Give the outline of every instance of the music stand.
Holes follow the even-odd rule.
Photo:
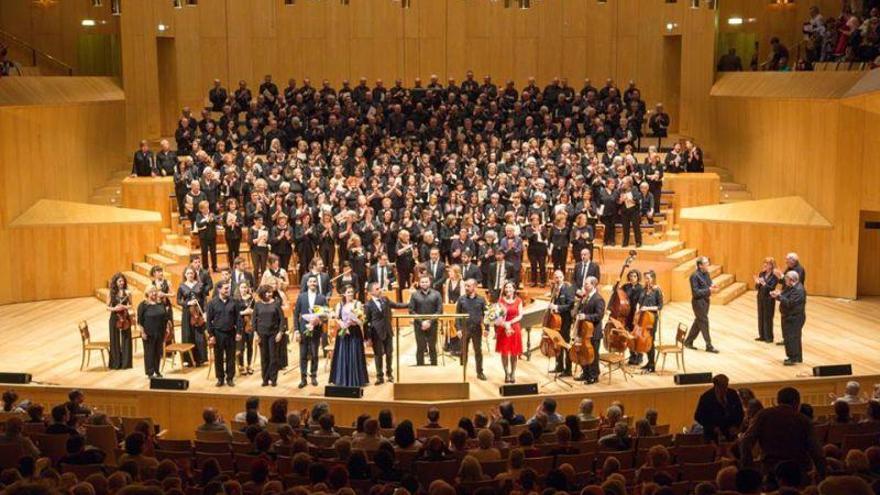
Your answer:
[[[559,376],[562,371],[556,371],[555,368],[551,368],[551,366],[555,366],[555,359],[548,356],[548,364],[547,371],[548,375],[552,375],[552,379],[540,385],[541,389],[552,383],[561,383],[572,389],[573,385]],[[559,347],[561,353],[563,348],[566,350],[570,349],[570,345],[564,339],[558,330],[547,328],[543,328],[543,333],[549,337],[555,347]]]

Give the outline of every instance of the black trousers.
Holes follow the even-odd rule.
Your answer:
[[[261,367],[261,374],[263,382],[277,382],[278,372],[278,342],[276,342],[276,334],[271,334],[267,335],[261,335],[259,345],[260,349]]]
[[[653,368],[655,364],[656,350],[656,332],[659,319],[655,318],[655,322],[651,329],[652,341],[652,345],[647,354],[647,358],[648,360],[647,365],[649,368]]]
[[[767,342],[771,342],[774,340],[773,331],[773,322],[775,311],[775,299],[762,295],[759,290],[757,297],[758,323],[759,338]]]
[[[210,257],[210,266],[211,270],[218,270],[217,257],[217,253],[216,238],[210,239],[205,239],[200,237],[200,245],[202,266],[207,269],[209,266],[208,262]]]
[[[232,380],[235,375],[235,357],[236,341],[234,335],[219,336],[215,336],[214,355],[214,359],[215,373],[218,381]]]
[[[662,181],[654,182],[649,182],[649,191],[654,199],[654,213],[656,214],[660,212],[660,207],[662,188]]]
[[[561,349],[556,358],[556,369],[558,370],[562,369],[567,373],[571,373],[572,367],[572,363],[569,354],[567,350]],[[560,329],[560,333],[566,342],[571,343],[571,332],[572,322],[565,319],[563,319]]]
[[[252,362],[254,345],[254,333],[243,333],[241,341],[237,342],[238,361],[238,366],[241,367],[245,366],[250,367]]]
[[[241,238],[230,238],[226,236],[228,266],[232,267],[236,258],[240,255],[240,250]]]
[[[702,336],[708,349],[712,347],[709,325],[708,315],[710,303],[708,299],[692,300],[692,307],[695,317],[695,319],[685,340],[685,345],[692,345],[698,334]]]
[[[561,270],[564,274],[567,261],[568,251],[567,245],[563,247],[554,247],[551,256],[554,270]]]
[[[161,362],[164,335],[158,336],[149,335],[146,339],[142,339],[144,350],[144,363],[146,376],[160,373],[160,360]]]
[[[640,226],[639,213],[638,208],[633,208],[631,209],[625,209],[621,215],[623,235],[623,246],[627,246],[629,244],[630,236],[630,230],[634,230],[635,242],[637,246],[642,244],[642,238]]]
[[[474,349],[474,355],[476,370],[478,374],[483,372],[483,358],[481,345],[482,343],[482,329],[479,325],[471,327],[466,327],[461,338],[461,361],[464,366],[466,364],[468,357],[468,348],[472,345]]]
[[[781,321],[782,331],[785,347],[786,356],[789,360],[797,362],[802,362],[803,358],[802,351],[802,330],[805,323],[805,315],[801,314],[796,316],[784,316]]]
[[[592,338],[590,341],[594,351],[594,359],[592,363],[588,366],[587,377],[598,381],[600,374],[599,359],[601,338]]]
[[[393,365],[392,367],[394,352],[394,339],[393,335],[389,334],[383,339],[373,338],[372,343],[374,354],[374,360],[377,379],[382,379],[384,376],[393,379]],[[384,362],[384,374],[383,371],[383,360]]]
[[[542,246],[539,248],[528,248],[528,256],[531,263],[531,284],[546,284],[547,280],[547,250],[546,246]]]
[[[300,361],[300,370],[302,382],[308,377],[315,378],[317,373],[320,342],[323,332],[314,331],[311,336],[302,335],[299,343]],[[261,354],[263,350],[261,347]]]
[[[289,272],[289,264],[293,253],[282,253],[278,254],[279,258],[279,266],[287,272]]]
[[[335,273],[334,270],[333,264],[335,256],[335,245],[322,245],[319,249],[319,254],[323,261],[327,271],[332,274]]]
[[[427,332],[421,328],[421,321],[415,321],[414,326],[414,331],[417,345],[416,356],[417,365],[424,365],[424,356],[426,352],[429,356],[431,366],[437,365],[437,351],[436,347],[437,335],[437,325],[436,321],[432,322],[429,330]]]
[[[265,272],[267,266],[268,254],[267,248],[252,248],[250,252],[251,258],[251,262],[256,280],[258,286],[263,273]]]
[[[603,242],[605,246],[613,246],[615,243],[615,216],[604,216],[600,218],[604,228]]]

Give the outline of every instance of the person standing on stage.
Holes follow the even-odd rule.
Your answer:
[[[339,325],[335,341],[330,370],[329,382],[334,385],[350,387],[363,387],[369,383],[366,356],[365,358],[363,325],[364,316],[362,303],[356,299],[354,288],[350,285],[345,285],[341,291],[342,299],[336,306],[333,314]]]
[[[299,294],[294,308],[295,332],[295,339],[299,344],[301,381],[298,387],[303,389],[307,384],[307,379],[311,377],[311,385],[317,386],[318,353],[323,331],[323,325],[321,319],[313,316],[310,320],[305,319],[309,315],[313,315],[315,306],[327,306],[327,298],[317,290],[317,275],[306,276],[307,290]]]
[[[777,289],[771,293],[771,297],[778,300],[781,314],[782,331],[786,355],[784,365],[789,366],[803,362],[802,349],[802,332],[805,321],[806,292],[798,274],[795,270],[789,270],[784,277],[785,289],[781,290]]]
[[[248,240],[252,265],[256,276],[261,276],[266,268],[269,251],[269,231],[264,224],[264,218],[261,214],[253,217],[253,223],[249,229],[249,233]]]
[[[649,270],[644,273],[644,287],[639,296],[636,313],[646,312],[650,312],[654,314],[654,324],[649,330],[652,336],[652,344],[647,354],[647,364],[641,367],[647,373],[655,373],[656,337],[656,333],[659,323],[659,313],[663,306],[663,294],[660,288],[656,283],[656,274],[653,270]],[[637,318],[633,319],[638,322]]]
[[[784,274],[789,271],[795,271],[799,277],[799,283],[804,286],[805,282],[805,270],[799,260],[798,253],[792,252],[787,254],[785,258],[786,262],[786,267],[784,271],[778,268],[773,271],[777,277],[779,284],[784,286]]]
[[[252,330],[259,336],[259,341],[261,365],[262,386],[277,386],[279,346],[283,343],[284,330],[283,325],[284,316],[280,305],[274,300],[272,287],[268,285],[261,285],[257,292],[257,299],[254,303],[250,314],[242,314],[243,318],[252,318]],[[250,363],[250,355],[247,362]],[[250,366],[247,367],[250,373]]]
[[[242,319],[241,326],[242,339],[237,343],[236,347],[238,370],[239,375],[249,375],[253,374],[252,366],[254,351],[254,329],[252,316],[256,302],[256,298],[248,282],[243,282],[238,287],[237,297],[233,296],[238,305],[239,314]]]
[[[591,276],[587,276],[585,284],[586,295],[583,300],[584,302],[577,316],[578,321],[586,320],[593,324],[593,333],[590,339],[590,345],[592,345],[594,352],[594,359],[587,369],[584,369],[581,378],[588,384],[592,384],[598,382],[600,372],[599,369],[599,361],[600,345],[603,333],[603,329],[602,322],[604,318],[605,309],[606,305],[604,300],[598,292],[598,279]]]
[[[591,252],[588,248],[584,248],[579,252],[580,260],[575,265],[573,273],[573,283],[578,297],[584,297],[587,292],[585,288],[586,279],[591,276],[599,280],[601,279],[601,271],[599,265],[591,260]]]
[[[545,287],[547,282],[548,230],[545,226],[540,224],[540,217],[536,212],[530,215],[529,225],[524,230],[524,236],[528,242],[527,254],[531,265],[531,287],[536,287],[540,284],[541,287]]]
[[[214,214],[210,209],[210,204],[206,199],[198,203],[198,212],[195,217],[193,224],[193,233],[197,234],[200,242],[201,258],[202,266],[208,267],[210,262],[210,267],[215,273],[219,271],[217,260],[217,249],[216,245],[217,237],[217,219]]]
[[[194,344],[193,355],[194,362],[190,361],[188,357],[184,357],[184,366],[201,366],[207,359],[207,349],[205,341],[205,328],[203,320],[196,325],[196,321],[204,316],[202,311],[205,306],[208,290],[204,284],[197,279],[197,269],[195,261],[194,264],[185,268],[183,275],[183,281],[178,288],[177,295],[177,304],[183,308],[181,319],[181,342]]]
[[[171,319],[171,314],[159,298],[159,289],[153,286],[148,286],[145,291],[145,300],[140,303],[137,310],[137,320],[141,335],[144,349],[144,360],[145,372],[148,378],[156,377],[161,378],[160,367],[160,361],[168,324]]]
[[[411,295],[408,306],[410,314],[442,314],[442,298],[440,293],[431,287],[431,278],[426,274],[419,277],[419,288]],[[416,352],[416,361],[418,366],[424,366],[424,355],[427,351],[432,366],[437,365],[437,352],[436,347],[438,322],[435,318],[428,320],[414,320],[414,329],[417,347]]]
[[[478,379],[483,380],[487,379],[483,371],[483,363],[481,346],[482,337],[488,333],[483,327],[483,318],[487,308],[487,301],[476,292],[478,282],[472,278],[464,282],[465,294],[458,298],[456,305],[456,314],[468,314],[468,317],[455,321],[461,336],[462,347],[461,352],[461,364],[466,367],[469,343],[473,345],[477,375]]]
[[[505,254],[501,249],[495,251],[495,262],[489,264],[489,294],[492,301],[498,301],[503,291],[503,288],[507,281],[513,280],[514,274],[513,264],[505,260]]]
[[[520,322],[523,315],[523,302],[516,294],[516,288],[514,280],[506,280],[498,303],[504,311],[504,322],[500,325],[496,325],[496,351],[501,355],[502,363],[505,373],[505,383],[515,383],[515,374],[518,357],[522,352],[522,335]]]
[[[551,290],[551,298],[549,308],[551,312],[559,314],[561,318],[560,334],[567,343],[570,342],[572,321],[572,311],[575,298],[575,290],[573,286],[564,281],[564,275],[562,270],[555,270],[554,275],[553,284]],[[571,376],[572,364],[567,350],[562,350],[556,355],[556,364],[555,373],[561,373],[561,376]]]
[[[708,315],[710,304],[710,297],[719,291],[717,286],[713,284],[709,272],[709,258],[704,256],[697,259],[697,268],[690,278],[690,283],[692,294],[692,303],[695,319],[683,345],[690,349],[696,349],[693,343],[699,333],[706,343],[706,351],[712,353],[719,353],[717,349],[712,346],[709,325]]]
[[[506,261],[511,264],[513,272],[513,281],[515,287],[519,287],[521,274],[523,249],[523,244],[522,240],[516,231],[514,225],[509,224],[504,227],[504,237],[499,244],[499,249],[504,253]]]
[[[233,266],[240,253],[240,245],[242,237],[242,226],[244,223],[243,213],[238,210],[238,199],[231,198],[226,201],[226,211],[223,213],[221,221],[224,230],[227,247],[227,258],[229,266]]]
[[[109,324],[110,345],[109,352],[109,369],[127,369],[133,367],[132,360],[131,317],[129,313],[132,306],[132,294],[128,287],[127,278],[121,273],[117,273],[112,277],[109,285],[110,289],[109,302],[107,309],[110,311]]]
[[[392,322],[392,309],[402,309],[410,307],[405,303],[398,303],[390,300],[384,296],[382,284],[378,281],[370,283],[370,302],[365,305],[365,313],[368,337],[372,343],[377,378],[375,384],[380,385],[384,383],[387,377],[388,383],[393,383],[393,369],[392,365],[394,352],[394,344]],[[383,375],[383,358],[385,365]]]
[[[221,387],[225,384],[231,387],[235,385],[234,380],[236,363],[235,358],[236,343],[242,339],[241,330],[239,326],[239,313],[238,306],[231,296],[231,285],[229,281],[223,281],[218,284],[218,295],[209,302],[206,314],[207,331],[209,336],[208,345],[214,346],[214,362],[217,381],[216,386]]]
[[[758,327],[759,335],[755,340],[769,343],[773,343],[773,324],[776,301],[770,294],[776,289],[778,283],[778,279],[775,273],[776,269],[775,259],[771,257],[764,258],[761,272],[754,277],[757,294]]]

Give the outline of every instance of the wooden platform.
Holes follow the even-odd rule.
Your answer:
[[[198,424],[201,407],[214,404],[228,417],[237,411],[246,395],[265,396],[264,410],[274,397],[287,397],[297,409],[323,399],[328,369],[322,360],[318,369],[321,386],[298,389],[298,369],[280,377],[278,388],[261,388],[259,375],[237,378],[237,387],[216,388],[206,368],[166,370],[166,376],[190,380],[189,392],[151,391],[143,372],[142,347],[137,347],[134,370],[103,371],[99,359],[93,359],[90,368],[80,372],[80,342],[75,323],[83,318],[89,322],[95,339],[107,340],[107,311],[94,297],[1,306],[0,327],[2,370],[30,372],[38,384],[17,388],[20,395],[49,403],[59,402],[71,387],[87,389],[89,404],[119,415],[151,415],[170,428],[174,436],[184,436]],[[755,302],[752,292],[726,306],[713,306],[710,314],[714,343],[722,352],[716,356],[699,351],[686,353],[687,371],[725,372],[735,384],[749,384],[767,404],[781,383],[795,382],[810,403],[821,404],[828,391],[841,390],[848,377],[821,379],[810,377],[812,365],[850,363],[867,391],[880,377],[880,362],[874,358],[880,350],[877,331],[880,326],[880,297],[857,302],[815,297],[810,299],[804,341],[805,364],[794,367],[782,367],[783,347],[756,343]],[[664,420],[677,428],[689,423],[697,396],[706,386],[674,387],[672,377],[676,366],[672,360],[665,371],[652,376],[636,374],[626,381],[618,374],[591,387],[575,381],[572,389],[559,384],[543,385],[540,393],[556,396],[565,410],[573,410],[582,397],[593,397],[600,408],[615,400],[623,400],[635,415],[650,407],[660,407]],[[392,385],[366,386],[363,400],[329,399],[339,422],[348,423],[364,410],[374,415],[380,408],[393,407],[397,416],[423,420],[426,401],[393,401]],[[445,419],[488,409],[500,400],[499,388],[504,378],[497,353],[484,353],[487,382],[476,380],[472,363],[469,368],[470,400],[440,402]],[[439,367],[414,367],[414,338],[407,331],[402,339],[402,382],[424,383],[427,391],[431,383],[462,381],[462,369],[454,357],[441,358]],[[663,342],[670,343],[678,322],[690,323],[693,317],[688,303],[671,303],[663,313]],[[520,361],[517,377],[520,382],[546,383],[548,360],[536,352],[530,361]],[[514,401],[528,415],[537,402],[533,396]],[[289,361],[296,367],[298,353],[292,345]],[[540,333],[532,333],[532,345],[537,345]]]

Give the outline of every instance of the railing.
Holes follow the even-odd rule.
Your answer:
[[[74,72],[74,68],[49,54],[37,49],[33,46],[9,32],[0,29],[0,41],[7,43],[12,43],[22,48],[30,53],[32,65],[37,68],[39,60],[47,61],[71,77]]]

